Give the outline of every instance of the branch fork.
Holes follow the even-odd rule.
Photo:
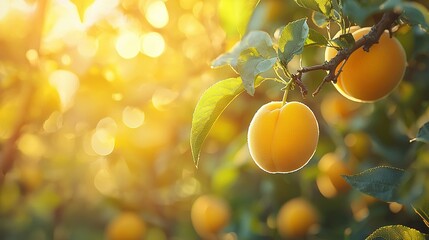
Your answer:
[[[292,74],[292,81],[300,87],[302,96],[305,97],[308,92],[305,86],[302,81],[302,75],[307,72],[319,70],[323,70],[327,71],[327,75],[325,76],[323,80],[312,94],[314,96],[318,94],[322,88],[325,83],[330,82],[336,83],[339,75],[345,62],[350,56],[354,52],[362,47],[364,51],[368,52],[373,45],[378,43],[381,36],[385,30],[389,30],[390,37],[392,37],[392,27],[402,13],[396,11],[392,11],[384,13],[380,21],[372,27],[370,32],[365,35],[360,39],[356,41],[352,47],[344,49],[338,51],[336,56],[329,61],[326,61],[322,64],[312,66],[304,67],[298,70],[296,74]],[[340,68],[337,70],[338,66]]]

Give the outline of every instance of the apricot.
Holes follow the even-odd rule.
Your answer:
[[[248,131],[248,145],[250,154],[257,165],[266,172],[273,173],[286,173],[296,171],[305,166],[309,161],[315,152],[317,146],[319,135],[319,128],[318,123],[311,109],[302,103],[298,102],[288,102],[282,105],[282,102],[275,101],[263,105],[255,114],[250,124]]]
[[[132,212],[123,212],[118,216],[111,221],[108,226],[106,230],[107,235],[107,239],[112,240],[138,240],[142,239],[146,231],[146,226],[144,222],[136,213]]]
[[[385,97],[397,87],[404,75],[406,67],[406,53],[399,41],[393,37],[386,31],[381,36],[378,43],[371,46],[368,53],[361,48],[352,53],[343,66],[342,71],[338,76],[337,81],[334,85],[339,92],[344,96],[354,101],[361,102],[373,102]],[[370,31],[371,27],[364,27],[352,32],[353,37],[357,41]],[[332,48],[327,48],[325,52],[325,60],[328,61],[336,55],[337,51]]]
[[[223,228],[229,224],[230,216],[230,209],[227,203],[221,198],[210,195],[203,195],[196,199],[192,206],[191,211],[191,220],[194,228],[198,234],[200,236],[206,239],[216,239],[216,237]]]
[[[286,202],[281,208],[277,216],[277,226],[279,234],[283,237],[302,238],[310,233],[312,229],[315,229],[319,223],[319,217],[318,213],[316,209],[312,204],[312,203],[305,199],[300,197],[294,198]]]
[[[354,133],[349,133],[345,136],[344,141],[347,146],[352,154],[358,158],[358,160],[362,160],[364,158],[369,155],[372,150],[372,143],[370,137],[367,133],[363,132],[352,132]]]
[[[337,50],[335,48],[331,47],[327,47],[325,50],[325,60],[328,61],[333,58],[337,54]],[[360,29],[360,27],[358,26],[351,26],[351,27],[347,29],[346,33],[350,33],[352,34],[356,31]],[[342,31],[340,30],[334,35],[333,39],[340,37],[340,36],[342,33]]]
[[[352,172],[350,168],[344,163],[336,153],[327,153],[319,160],[318,167],[320,173],[316,181],[318,188],[322,195],[328,198],[331,198],[335,196],[339,193],[346,192],[351,188],[349,184],[342,178],[342,175],[350,175]]]
[[[350,100],[344,97],[336,91],[332,91],[324,97],[321,103],[321,113],[326,122],[330,124],[335,124],[341,121],[346,121],[352,118],[359,110],[361,104]]]

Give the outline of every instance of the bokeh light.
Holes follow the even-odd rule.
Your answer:
[[[119,55],[125,59],[130,59],[135,57],[138,55],[140,48],[140,35],[134,32],[123,32],[118,38],[116,42],[116,49]]]
[[[66,70],[57,70],[53,72],[52,72],[49,77],[49,81],[52,86],[55,87],[59,94],[61,102],[62,107],[64,110],[68,108],[72,102],[75,94],[78,89],[80,84],[78,76],[74,73]]]
[[[143,36],[141,42],[141,49],[142,53],[150,57],[154,58],[158,57],[164,52],[165,48],[165,43],[164,39],[161,34],[160,34],[156,32],[151,32],[144,35]]]
[[[97,154],[102,156],[106,156],[112,153],[114,149],[116,140],[115,138],[117,130],[117,125],[115,121],[111,118],[104,118],[98,122],[97,126],[93,133],[91,137],[91,144],[93,151]]]
[[[142,125],[144,121],[145,115],[143,111],[138,108],[134,107],[126,106],[128,107],[125,107],[122,113],[122,120],[125,125],[130,128],[136,128]]]
[[[145,16],[148,21],[153,27],[158,28],[162,28],[166,26],[168,24],[169,18],[168,12],[166,6],[164,2],[160,0],[155,0],[157,1],[150,2],[145,12]]]
[[[165,110],[168,105],[172,103],[178,97],[178,93],[175,91],[165,88],[160,88],[159,90],[158,88],[152,96],[152,103],[156,109],[161,110]]]

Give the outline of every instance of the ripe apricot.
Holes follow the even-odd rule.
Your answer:
[[[250,154],[257,165],[262,169],[270,173],[286,173],[298,170],[307,164],[313,155],[317,146],[319,135],[319,130],[318,123],[312,111],[305,104],[298,102],[289,102],[282,105],[282,102],[275,101],[263,105],[255,114],[250,124],[248,131],[248,145]]]
[[[290,200],[283,205],[279,211],[277,218],[277,224],[278,230],[280,235],[284,237],[301,238],[307,235],[313,228],[317,227],[319,222],[319,218],[318,213],[315,207],[307,200],[303,198],[299,197]]]
[[[146,226],[144,222],[136,213],[132,212],[124,212],[110,222],[106,230],[107,234],[107,238],[110,240],[138,240],[142,239],[144,234],[146,230]]]
[[[325,60],[328,61],[333,58],[337,54],[337,50],[335,48],[331,47],[327,47],[325,50]],[[346,33],[350,33],[352,34],[356,31],[360,29],[360,27],[358,26],[351,26],[351,27],[347,29]],[[340,30],[334,35],[333,39],[340,37],[340,36],[342,33],[342,31]]]
[[[354,116],[358,111],[361,105],[361,104],[350,100],[344,97],[336,91],[332,91],[324,97],[321,103],[321,113],[326,122],[330,124],[335,124],[341,121],[346,121]]]
[[[195,230],[201,237],[209,239],[216,239],[217,234],[229,223],[230,217],[230,211],[229,207],[226,202],[222,199],[211,195],[203,195],[196,199],[192,206],[191,211],[191,220]]]
[[[348,166],[344,163],[336,153],[327,153],[319,160],[318,167],[320,173],[316,181],[318,188],[322,195],[328,198],[331,198],[335,196],[339,193],[348,191],[351,187],[342,177],[342,175],[350,175],[352,172]]]
[[[337,81],[334,85],[339,92],[346,97],[354,101],[363,102],[372,102],[380,99],[386,96],[395,89],[404,76],[406,65],[406,55],[404,49],[397,39],[390,36],[387,30],[381,36],[378,43],[373,45],[367,53],[361,48],[352,53],[343,66],[342,71],[338,77]],[[354,39],[358,40],[370,31],[371,27],[365,27],[352,32]],[[328,61],[336,55],[337,51],[332,48],[327,48],[325,52],[325,60]]]

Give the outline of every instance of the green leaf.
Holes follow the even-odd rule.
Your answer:
[[[417,141],[427,143],[429,143],[429,122],[427,122],[420,128],[417,134],[416,138],[415,138],[410,141]]]
[[[337,38],[331,40],[331,44],[339,48],[344,49],[348,48],[353,46],[355,42],[353,35],[351,33],[347,33],[341,35]]]
[[[331,0],[295,0],[295,1],[299,6],[310,9],[314,11],[320,12],[326,16],[330,16],[331,14],[332,7],[331,4]]]
[[[428,238],[429,236],[420,232],[415,229],[400,225],[392,225],[390,226],[385,226],[378,229],[374,231],[371,235],[366,238],[366,240],[382,240],[380,239],[389,240],[401,240],[405,239],[410,240],[424,240]]]
[[[264,56],[266,59],[276,57],[276,53],[273,47],[273,43],[271,38],[267,32],[261,31],[251,31],[239,42],[231,49],[231,51],[221,55],[212,62],[212,67],[218,67],[226,65],[230,65],[235,71],[238,64],[239,58],[242,52],[248,49],[253,49],[257,51],[259,55]]]
[[[227,0],[221,0],[219,3],[218,8],[220,20],[222,27],[227,33],[227,37],[232,38],[243,36],[245,34],[249,20],[255,8],[258,4],[260,0],[233,0],[235,1]]]
[[[346,181],[353,187],[357,189],[362,192],[387,202],[397,202],[399,198],[397,191],[399,186],[402,182],[402,178],[404,174],[404,170],[396,168],[384,166],[369,169],[355,175],[347,176],[343,176]]]
[[[405,19],[412,25],[419,25],[426,29],[427,30],[429,30],[429,11],[422,5],[418,3],[414,2],[404,2],[402,8],[403,8],[403,12],[402,14]]]
[[[245,90],[251,95],[253,95],[255,90],[254,83],[258,75],[272,68],[277,61],[277,57],[267,59],[263,56],[259,55],[258,51],[253,48],[245,50],[241,53],[238,61],[237,70],[241,77],[244,85]]]
[[[76,7],[80,17],[81,21],[83,21],[84,15],[84,14],[86,10],[94,1],[95,0],[71,0],[71,1]]]
[[[315,10],[312,14],[312,20],[314,24],[320,28],[325,28],[329,22],[329,19],[323,14],[319,12],[315,12]]]
[[[252,31],[243,38],[240,42],[235,45],[231,51],[220,56],[212,62],[212,67],[217,67],[225,65],[230,65],[242,78],[245,90],[252,96],[254,93],[254,84],[256,77],[272,68],[277,61],[277,54],[273,47],[272,39],[270,37],[267,32],[259,31]]]
[[[388,0],[382,1],[384,0],[374,1],[367,1],[364,3],[360,1],[354,0],[343,0],[343,12],[345,16],[347,16],[354,22],[358,25],[364,25],[366,19],[371,16],[375,14],[385,12],[391,10],[395,8],[401,7],[402,0]]]
[[[200,153],[202,145],[210,130],[215,122],[224,110],[238,95],[244,91],[244,89],[241,78],[230,78],[218,82],[213,85],[204,92],[196,105],[193,115],[190,139],[190,143],[194,164],[198,167]],[[256,82],[256,87],[265,79],[259,77]]]
[[[402,177],[401,182],[396,192],[397,197],[396,202],[407,205],[413,205],[418,207],[422,206],[420,202],[425,202],[426,198],[424,194],[425,192],[426,184],[429,180],[429,176],[427,175],[426,171],[419,168],[409,168]]]
[[[327,46],[328,44],[328,40],[320,33],[315,30],[310,28],[308,37],[305,42],[305,46],[314,46],[312,45],[321,46]]]
[[[309,29],[306,17],[298,20],[288,23],[283,29],[280,36],[279,43],[279,59],[285,67],[292,59],[294,55],[298,55],[302,53],[305,43],[309,34]]]
[[[332,8],[334,9],[336,16],[337,17],[339,18],[340,17],[339,14],[342,13],[342,7],[339,3],[338,1],[340,0],[331,0]]]

